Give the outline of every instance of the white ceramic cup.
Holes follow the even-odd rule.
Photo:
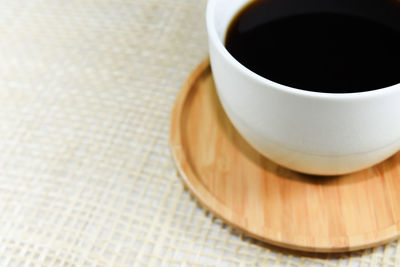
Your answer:
[[[213,75],[220,100],[226,113],[235,127],[252,147],[271,160],[283,166],[300,172],[318,175],[337,175],[357,171],[371,166],[391,156],[400,149],[400,84],[381,89],[357,93],[337,94],[323,93],[301,90],[282,85],[259,76],[242,65],[230,55],[223,44],[227,28],[232,18],[249,0],[209,0],[206,13],[210,57]]]

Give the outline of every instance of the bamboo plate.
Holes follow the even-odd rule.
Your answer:
[[[208,60],[206,60],[192,73],[180,92],[173,109],[170,140],[173,157],[185,183],[198,200],[207,208],[229,224],[260,240],[279,246],[297,250],[321,252],[336,252],[351,251],[379,245],[395,239],[399,236],[400,200],[400,152],[378,165],[351,175],[331,177],[318,177],[299,174],[279,166],[265,158],[249,146],[233,127],[224,112],[218,100]]]

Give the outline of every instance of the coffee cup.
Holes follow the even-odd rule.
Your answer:
[[[338,94],[302,90],[278,83],[263,77],[250,70],[235,59],[224,46],[225,36],[230,23],[237,12],[250,1],[247,0],[208,0],[206,16],[211,67],[220,102],[233,125],[249,144],[264,156],[280,165],[299,172],[316,175],[339,175],[361,170],[383,161],[397,152],[400,148],[400,84],[363,92]]]

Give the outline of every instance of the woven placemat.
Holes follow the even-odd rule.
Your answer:
[[[207,40],[204,18],[206,1],[202,0],[67,0],[5,0],[0,2],[0,257],[0,266],[110,266],[114,265],[189,266],[380,266],[395,266],[400,264],[398,242],[370,250],[338,255],[315,255],[285,251],[256,241],[227,226],[200,207],[183,186],[171,158],[168,144],[170,112],[180,87],[190,72],[207,54]]]

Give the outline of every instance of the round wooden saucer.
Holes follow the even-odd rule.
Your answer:
[[[292,249],[319,252],[339,252],[356,250],[376,246],[397,238],[399,234],[400,202],[400,152],[377,166],[350,175],[331,177],[319,177],[303,175],[278,166],[252,149],[234,128],[225,114],[218,100],[208,60],[205,60],[191,75],[183,87],[176,101],[172,115],[170,142],[173,156],[182,178],[195,197],[207,208],[229,224],[260,240],[276,245]]]

